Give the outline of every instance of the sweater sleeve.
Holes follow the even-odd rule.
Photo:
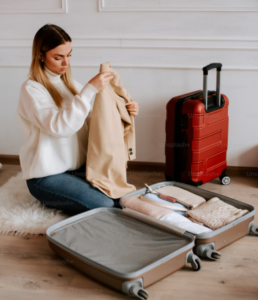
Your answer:
[[[44,91],[42,91],[36,87],[28,85],[26,85],[24,91],[26,99],[24,99],[27,104],[27,118],[36,126],[48,133],[56,137],[68,137],[76,133],[83,125],[85,120],[91,109],[90,101],[95,94],[98,90],[93,86],[91,84],[87,83],[82,89],[79,94],[75,95],[70,105],[63,109],[59,110],[58,108]]]
[[[87,117],[86,120],[87,127],[89,128],[90,124],[90,122],[92,114],[93,107],[91,105],[91,108]],[[78,85],[79,90],[82,90],[83,89],[83,85],[79,82],[75,80],[77,87]],[[100,92],[93,86],[92,85],[93,89],[95,89],[96,93]]]

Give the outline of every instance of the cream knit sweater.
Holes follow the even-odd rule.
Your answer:
[[[34,80],[28,79],[23,83],[20,89],[20,95],[16,112],[17,118],[24,138],[24,142],[20,148],[19,155],[22,171],[22,178],[26,179],[43,177],[60,173],[70,170],[74,170],[86,163],[88,139],[88,129],[92,108],[91,101],[98,91],[95,87],[88,83],[84,86],[73,78],[73,80],[79,93],[75,96],[66,88],[61,79],[61,75],[55,74],[45,67],[46,74],[53,83],[59,88],[64,100],[61,110],[58,108],[51,96],[45,87]]]

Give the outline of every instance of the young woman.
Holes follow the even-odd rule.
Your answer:
[[[71,216],[87,210],[99,207],[110,207],[117,206],[119,198],[115,199],[110,198],[89,183],[86,179],[86,153],[88,138],[88,128],[92,110],[91,101],[97,93],[103,90],[113,76],[108,72],[98,74],[89,81],[84,86],[72,77],[70,62],[72,49],[70,36],[61,28],[52,24],[47,24],[38,30],[33,40],[32,59],[29,77],[22,85],[20,91],[20,96],[17,109],[17,116],[25,141],[20,150],[19,154],[23,177],[26,181],[30,193],[39,201],[49,207],[60,209]],[[134,101],[126,106],[130,114],[138,115],[138,103]]]

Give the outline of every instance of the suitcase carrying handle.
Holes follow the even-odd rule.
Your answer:
[[[203,99],[206,111],[208,110],[208,71],[216,68],[217,70],[216,89],[216,103],[219,108],[221,105],[220,85],[220,80],[222,64],[220,63],[213,63],[208,65],[203,68]]]
[[[203,73],[204,75],[208,75],[208,71],[213,69],[215,68],[218,70],[216,71],[221,71],[222,65],[221,63],[213,63],[211,64],[210,64],[204,67],[203,69]]]

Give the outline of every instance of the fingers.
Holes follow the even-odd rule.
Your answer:
[[[111,79],[113,77],[115,77],[109,72],[103,72],[103,74],[102,72],[100,76],[103,78],[108,79],[106,78]]]
[[[110,73],[112,72],[104,72],[100,74],[103,75],[105,77],[112,74]]]
[[[101,74],[100,77],[103,84],[104,85],[108,84],[109,82],[114,76],[110,74],[112,73],[109,72],[105,72]]]
[[[134,116],[138,115],[139,107],[138,108],[138,103],[134,101],[133,102],[129,102],[125,104],[126,107],[130,114],[134,115]]]
[[[136,102],[129,102],[124,105],[126,105],[128,109],[133,108],[138,108],[138,103]]]
[[[110,76],[105,77],[105,81],[107,81],[111,80],[114,76],[112,75],[108,75]]]
[[[138,112],[133,112],[129,111],[130,116],[131,115],[135,115],[134,116],[138,115]]]
[[[136,109],[129,110],[129,109],[127,110],[131,113],[135,112],[133,113],[137,113],[139,111]]]
[[[131,111],[137,111],[138,109],[138,107],[136,106],[127,106],[126,108]]]

